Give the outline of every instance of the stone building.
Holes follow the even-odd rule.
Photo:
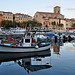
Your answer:
[[[64,15],[63,15],[60,13],[61,11],[59,6],[55,6],[57,7],[54,7],[54,13],[46,12],[36,12],[34,16],[35,20],[41,23],[42,23],[42,27],[44,28],[51,29],[54,27],[54,28],[58,28],[58,24],[60,23],[61,24],[62,22],[63,26],[63,28],[64,30],[66,25],[65,24]],[[55,25],[53,27],[52,22],[55,22]]]

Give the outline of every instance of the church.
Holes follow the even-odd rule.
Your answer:
[[[64,19],[64,15],[61,14],[61,7],[57,6],[55,7],[54,8],[54,12],[53,13],[47,12],[36,12],[34,16],[35,20],[40,23],[42,23],[42,28],[47,29],[45,28],[50,29],[59,29],[59,26],[57,25],[62,24],[62,27],[60,28],[65,29],[66,24]]]

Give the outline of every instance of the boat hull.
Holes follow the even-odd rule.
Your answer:
[[[42,51],[50,49],[50,45],[49,44],[47,45],[37,47],[39,48],[33,47],[18,47],[14,48],[13,46],[7,46],[1,45],[0,48],[0,53],[8,53],[6,52],[11,53],[15,53],[28,52],[35,52]]]
[[[50,52],[50,45],[39,46],[39,48],[31,47],[30,48],[26,47],[19,47],[13,48],[15,47],[1,45],[0,48],[0,61],[3,61],[1,60],[6,61],[8,58],[8,60],[12,59],[25,57],[32,56],[36,55],[37,56],[41,54],[38,52],[41,52],[49,50]]]
[[[0,62],[13,60],[14,59],[18,59],[26,57],[24,58],[28,57],[26,58],[30,57],[34,57],[34,56],[38,57],[41,56],[39,57],[50,56],[51,54],[51,53],[50,49],[47,49],[43,51],[30,52],[0,52]]]

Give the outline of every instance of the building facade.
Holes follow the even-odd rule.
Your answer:
[[[69,29],[67,28],[72,28],[72,24],[74,23],[75,25],[75,19],[71,18],[73,19],[69,19],[68,18],[64,19],[66,22],[66,28]]]
[[[28,15],[19,13],[18,13],[14,14],[14,16],[16,18],[14,18],[16,22],[20,22],[32,20],[32,17]]]
[[[3,19],[3,16],[0,12],[0,26],[1,28],[1,23]]]
[[[3,20],[8,20],[13,21],[13,13],[11,12],[7,12],[1,11],[3,16]]]
[[[55,22],[54,28],[59,28],[58,27],[58,24],[61,23],[63,24],[63,30],[64,28],[65,30],[65,26],[64,23],[65,25],[64,15],[60,14],[61,10],[60,12],[60,8],[61,7],[57,6],[55,7],[54,8],[54,13],[46,12],[36,12],[34,16],[35,20],[41,23],[42,23],[42,27],[46,28],[51,29],[53,28],[52,22]],[[60,20],[61,20],[61,21],[60,22]]]

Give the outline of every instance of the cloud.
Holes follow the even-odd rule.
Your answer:
[[[51,5],[47,5],[49,6],[46,6],[46,8],[50,8],[54,6]]]
[[[70,8],[66,8],[66,10],[75,10],[75,7],[68,7]]]
[[[52,8],[56,6],[60,6],[59,2],[55,1],[57,2],[55,2],[51,4],[46,6],[46,8]]]

